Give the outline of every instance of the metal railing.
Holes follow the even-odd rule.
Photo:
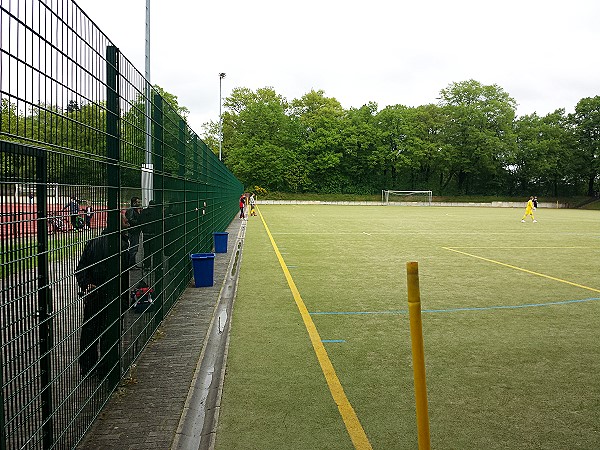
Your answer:
[[[186,123],[175,108],[166,102],[73,1],[0,0],[0,305],[1,383],[0,450],[23,448],[32,449],[75,448],[167,314],[189,284],[192,274],[189,253],[211,251],[213,231],[224,231],[237,212],[242,185]],[[142,199],[140,222],[124,220],[132,196]],[[151,127],[146,126],[149,110]]]

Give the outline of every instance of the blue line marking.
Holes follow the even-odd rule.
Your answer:
[[[543,303],[536,303],[517,305],[504,305],[485,307],[469,307],[445,309],[427,309],[421,311],[424,313],[441,313],[467,311],[477,311],[503,309],[516,309],[551,306],[578,303],[582,303],[600,300],[600,298],[588,298],[584,299],[580,299]],[[370,315],[393,314],[407,314],[408,310],[393,310],[391,311],[366,311],[326,312],[310,312],[309,315]]]
[[[320,342],[327,343],[345,343],[346,341],[342,339],[324,339]]]

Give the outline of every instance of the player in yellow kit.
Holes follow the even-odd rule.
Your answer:
[[[533,196],[530,196],[529,200],[527,203],[525,213],[521,220],[524,224],[526,216],[531,216],[533,223],[534,223],[538,222],[536,221],[533,215],[533,208],[534,210],[533,201]]]

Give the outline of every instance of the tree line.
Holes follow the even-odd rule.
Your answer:
[[[359,108],[344,109],[335,98],[326,97],[321,90],[314,90],[290,102],[269,87],[256,90],[237,88],[224,100],[222,156],[224,162],[246,187],[259,186],[270,191],[330,193],[373,194],[385,189],[408,190],[432,190],[438,195],[528,195],[532,193],[548,196],[597,195],[600,169],[600,96],[580,99],[571,115],[560,109],[544,116],[533,114],[517,117],[515,100],[499,86],[470,80],[451,84],[440,92],[438,103],[414,107],[395,105],[379,109],[376,103],[369,103]],[[213,148],[218,148],[219,122],[211,122],[204,125],[206,142]]]
[[[326,97],[320,89],[288,102],[272,88],[257,89],[237,88],[224,101],[222,160],[247,188],[260,187],[268,191],[363,194],[377,194],[383,189],[406,190],[432,190],[438,195],[502,195],[521,196],[531,194],[557,197],[580,195],[597,196],[600,170],[600,96],[580,99],[571,115],[560,109],[544,116],[533,114],[517,117],[515,100],[500,87],[470,80],[451,84],[440,92],[438,103],[414,107],[395,105],[379,109],[376,103],[371,102],[359,108],[344,109],[335,98]],[[101,181],[100,166],[84,162],[102,157],[105,147],[106,112],[104,104],[80,104],[70,101],[63,111],[55,105],[32,105],[28,114],[18,110],[15,104],[3,98],[0,107],[0,138],[48,145],[79,158],[59,158],[60,153],[54,153],[50,181],[80,182],[84,163],[87,182]],[[139,182],[139,169],[144,160],[145,103],[140,96],[122,114],[122,184],[134,186]],[[184,155],[179,153],[181,146],[189,145],[190,134],[180,132],[190,110],[179,105],[177,97],[155,85],[155,89],[165,100],[164,128],[165,170],[177,174]],[[204,124],[204,141],[216,153],[219,146],[219,122]],[[18,178],[23,169],[3,160],[5,176]]]

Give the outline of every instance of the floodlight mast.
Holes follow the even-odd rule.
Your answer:
[[[151,101],[152,89],[150,79],[150,0],[146,0],[145,44],[145,91],[146,96],[145,109],[145,164],[142,165],[141,176],[142,198],[142,205],[146,207],[153,198],[153,176],[152,153],[152,142],[151,135],[152,131],[151,114]]]
[[[151,120],[150,116],[151,112],[151,102],[150,98],[151,94],[150,73],[150,0],[146,0],[146,12],[145,35],[145,69],[146,91],[146,147],[145,145],[146,153],[145,164],[152,164],[151,147]]]
[[[223,139],[222,124],[222,82],[223,78],[227,75],[223,72],[219,74],[219,159],[221,162],[222,158],[222,143]]]

